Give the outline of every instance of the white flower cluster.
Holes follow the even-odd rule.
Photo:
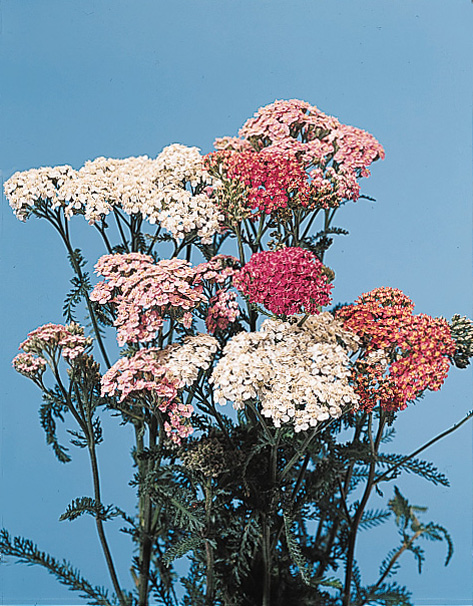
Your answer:
[[[5,182],[4,187],[5,195],[9,202],[17,218],[24,222],[29,216],[33,207],[39,202],[50,202],[52,209],[65,205],[64,200],[61,194],[61,189],[65,183],[69,181],[75,177],[76,173],[69,165],[53,167],[42,167],[38,169],[32,169],[27,171],[14,173],[10,179]]]
[[[179,144],[174,144],[165,148],[156,159],[156,168],[157,190],[155,200],[155,208],[145,213],[151,223],[159,223],[172,234],[176,240],[183,239],[185,234],[195,230],[204,243],[211,243],[213,235],[220,230],[220,224],[224,218],[219,209],[206,193],[219,185],[203,168],[202,158],[197,147],[189,148]],[[197,192],[191,189],[199,188]]]
[[[5,194],[18,219],[25,220],[40,200],[49,203],[52,208],[63,207],[67,219],[74,214],[84,214],[89,223],[93,224],[118,207],[128,214],[140,213],[153,224],[159,223],[172,234],[175,239],[182,239],[188,233],[195,230],[205,244],[211,242],[212,236],[220,230],[220,224],[224,217],[208,194],[220,184],[204,171],[202,157],[197,148],[176,144],[166,147],[154,160],[144,156],[121,159],[99,158],[88,162],[77,172],[69,166],[47,167],[16,173],[4,184]]]
[[[164,352],[163,362],[167,369],[180,382],[182,387],[191,385],[195,382],[198,376],[199,370],[206,370],[210,365],[219,346],[218,341],[213,337],[207,334],[201,333],[195,336],[186,337],[181,344],[173,344],[165,348]]]
[[[114,206],[120,207],[128,214],[143,212],[148,208],[153,206],[153,199],[156,194],[154,161],[145,156],[122,159],[113,159],[100,157],[92,161],[87,161],[83,167],[76,173],[76,178],[65,183],[61,190],[62,197],[75,209],[83,211],[87,220],[92,224],[113,210]]]
[[[346,408],[357,408],[359,399],[349,383],[350,364],[347,352],[337,341],[341,341],[350,349],[355,350],[359,347],[355,336],[346,332],[339,321],[335,320],[329,311],[315,316],[310,316],[302,326],[278,320],[266,320],[259,331],[251,333],[242,332],[230,339],[223,352],[223,356],[214,369],[211,379],[214,385],[216,400],[223,405],[230,400],[238,410],[243,408],[246,401],[254,399],[260,401],[262,414],[272,419],[275,426],[280,427],[282,423],[293,423],[296,432],[306,430],[331,417],[338,418]]]

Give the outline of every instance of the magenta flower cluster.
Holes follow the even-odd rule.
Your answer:
[[[328,305],[331,301],[330,295],[333,285],[329,283],[328,278],[323,272],[324,266],[312,252],[298,247],[288,247],[277,251],[262,252],[253,254],[249,261],[233,280],[234,285],[253,303],[261,303],[271,312],[278,315],[291,315],[304,311],[311,314],[317,314],[323,306]]]

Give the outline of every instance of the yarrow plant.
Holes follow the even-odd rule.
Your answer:
[[[86,449],[91,464],[93,496],[74,498],[59,518],[70,521],[84,514],[92,515],[110,579],[91,584],[69,563],[42,552],[32,541],[0,532],[0,553],[26,563],[41,565],[90,604],[105,606],[310,606],[364,606],[368,604],[411,604],[409,591],[393,579],[404,551],[414,554],[420,569],[425,557],[419,541],[446,541],[446,564],[452,556],[452,540],[443,525],[425,521],[396,486],[379,488],[408,471],[436,484],[448,485],[448,479],[430,463],[418,458],[425,448],[465,423],[472,414],[409,454],[391,453],[386,446],[393,436],[397,415],[429,391],[439,391],[452,365],[465,369],[473,355],[473,321],[455,314],[451,322],[414,311],[414,302],[397,288],[381,287],[359,296],[354,303],[332,307],[335,273],[323,261],[336,236],[349,233],[332,222],[345,203],[362,200],[360,180],[369,176],[372,163],[385,157],[382,146],[372,135],[327,115],[309,103],[293,99],[264,106],[240,128],[239,136],[217,138],[214,151],[202,156],[198,148],[173,143],[154,158],[94,159],[77,170],[69,166],[47,167],[15,173],[5,184],[5,194],[20,221],[35,215],[49,222],[64,243],[74,273],[64,305],[65,324],[47,324],[30,332],[12,363],[16,371],[33,381],[43,393],[39,412],[47,443],[62,464],[72,459],[57,433],[58,423],[65,423],[71,445]],[[136,510],[128,513],[119,506],[103,504],[97,448],[107,437],[101,421],[106,416],[132,428],[133,443],[122,440],[135,468]],[[402,541],[392,549],[379,543],[371,549],[381,562],[379,575],[364,580],[356,559],[360,531],[391,519],[398,526]],[[120,516],[135,549],[130,579],[120,578],[108,537],[107,521]],[[84,254],[72,243],[70,223],[82,214],[104,246],[95,266],[96,281],[89,275]],[[112,336],[121,351],[114,361],[106,344]],[[178,560],[186,555],[185,572]],[[86,320],[90,335],[78,322]]]
[[[277,315],[293,315],[305,311],[311,314],[319,313],[321,307],[326,306],[331,302],[330,293],[333,287],[328,281],[327,275],[323,273],[324,267],[320,260],[309,250],[298,247],[288,247],[280,250],[255,253],[244,267],[234,278],[234,285],[254,303],[262,303],[268,310]]]

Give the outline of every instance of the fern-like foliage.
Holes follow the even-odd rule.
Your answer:
[[[388,469],[383,472],[383,475],[387,473],[387,480],[395,479],[403,471],[420,476],[435,485],[449,486],[449,479],[430,462],[414,458],[409,458],[400,454],[388,453],[380,453],[377,460],[380,466]],[[392,468],[392,473],[389,469]]]
[[[71,461],[71,457],[67,453],[68,449],[59,443],[56,432],[56,418],[64,423],[64,414],[68,409],[62,399],[62,395],[57,387],[53,390],[44,391],[43,396],[43,403],[40,407],[39,411],[40,423],[46,435],[46,443],[51,446],[56,458],[62,463],[66,463]]]
[[[79,517],[84,514],[92,515],[92,516],[105,521],[121,515],[121,512],[113,505],[105,506],[94,499],[90,497],[81,497],[73,500],[68,506],[65,512],[60,516],[59,520],[62,521],[67,520],[71,521]]]
[[[201,546],[204,541],[202,537],[196,536],[190,536],[182,539],[176,542],[164,553],[163,558],[163,562],[168,566],[176,559],[183,557],[185,555],[190,551],[196,549]]]
[[[377,510],[366,510],[363,514],[359,526],[361,530],[373,528],[382,524],[388,520],[392,516],[390,511],[375,509]]]
[[[64,560],[60,562],[48,554],[39,550],[35,544],[30,540],[19,537],[10,538],[9,534],[4,528],[0,532],[0,553],[6,556],[14,557],[19,562],[34,565],[38,565],[44,568],[51,574],[55,576],[60,583],[67,586],[70,590],[79,592],[81,598],[87,599],[89,604],[93,606],[113,606],[118,603],[115,597],[109,597],[106,589],[102,587],[94,586],[82,577],[78,570],[74,569],[68,562]]]
[[[92,288],[88,272],[83,271],[86,265],[86,261],[79,249],[74,249],[68,256],[69,263],[76,274],[70,281],[72,288],[66,296],[63,307],[63,314],[66,321],[71,322],[76,321],[75,312],[77,307],[81,300],[88,297],[88,293]]]

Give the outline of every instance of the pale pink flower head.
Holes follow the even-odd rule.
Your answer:
[[[206,326],[209,333],[214,334],[217,329],[222,330],[226,330],[230,324],[234,323],[240,315],[239,305],[236,300],[237,296],[236,292],[219,289],[215,296],[210,299],[209,303],[209,307],[206,320]]]
[[[327,306],[331,302],[330,293],[333,287],[324,271],[324,266],[312,252],[298,247],[288,247],[277,251],[267,251],[253,254],[249,261],[234,279],[234,284],[251,302],[263,304],[268,310],[277,315],[293,315],[303,311],[312,314],[318,314],[322,306]]]
[[[78,325],[74,323],[67,325],[57,325],[49,323],[40,327],[29,333],[27,339],[19,346],[23,351],[40,356],[46,354],[52,357],[59,351],[64,359],[71,361],[85,353],[92,345],[92,338],[84,336],[84,329]]]
[[[192,406],[183,404],[180,400],[180,394],[185,387],[193,384],[199,376],[199,371],[208,369],[219,344],[211,335],[200,334],[192,337],[186,337],[181,344],[171,344],[163,349],[153,348],[139,350],[131,357],[122,357],[102,376],[102,396],[117,397],[119,403],[126,401],[132,404],[144,405],[154,413],[162,415],[165,431],[173,441],[179,442],[181,438],[186,437],[193,431],[190,420],[193,410]]]
[[[34,380],[36,379],[40,379],[46,368],[46,360],[40,356],[37,356],[31,353],[20,353],[13,359],[12,364],[16,371],[25,376]]]
[[[175,258],[162,260],[155,263],[151,256],[130,253],[123,255],[104,255],[96,265],[96,272],[105,277],[107,281],[97,284],[89,298],[102,304],[110,304],[116,312],[114,324],[117,329],[117,339],[119,344],[152,341],[166,319],[172,317],[189,329],[192,322],[192,311],[207,299],[200,284],[200,272],[187,261]]]

